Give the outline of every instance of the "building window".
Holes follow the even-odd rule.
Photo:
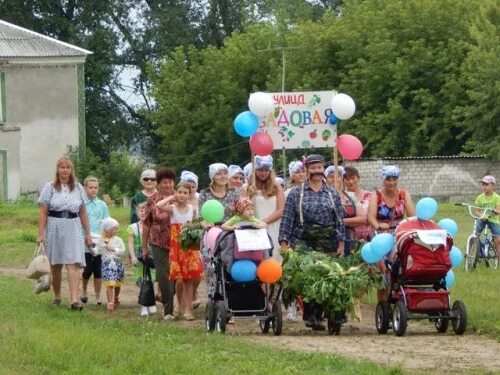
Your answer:
[[[0,72],[0,124],[5,124],[6,122],[6,104],[5,85],[5,74],[4,72]]]

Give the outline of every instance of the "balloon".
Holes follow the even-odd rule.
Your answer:
[[[448,218],[444,218],[438,222],[438,224],[441,228],[445,230],[453,237],[458,233],[458,227],[457,223],[453,220]]]
[[[335,125],[337,124],[339,120],[335,115],[336,114],[331,113],[329,117],[329,122],[331,125]]]
[[[355,111],[355,104],[352,98],[346,94],[340,93],[333,96],[331,103],[332,110],[336,117],[341,120],[346,120],[352,117]]]
[[[463,255],[462,253],[456,246],[452,246],[452,249],[451,249],[449,254],[452,265],[452,267],[459,267],[463,260]]]
[[[262,282],[269,283],[274,283],[281,279],[282,273],[282,269],[280,264],[276,260],[272,259],[266,259],[260,263],[257,269],[257,276]]]
[[[455,275],[453,271],[454,270],[449,270],[446,275],[445,280],[445,284],[447,289],[451,288],[455,283]]]
[[[373,264],[378,262],[381,258],[381,257],[377,255],[374,251],[372,251],[370,243],[365,243],[362,248],[361,251],[361,255],[364,261],[369,264]]]
[[[249,260],[235,260],[231,268],[231,275],[234,281],[239,282],[247,282],[255,280],[257,267],[253,261]]]
[[[208,230],[208,231],[206,235],[206,239],[205,246],[209,248],[212,252],[216,250],[215,249],[216,241],[219,235],[222,231],[223,230],[219,227],[213,227]]]
[[[263,92],[257,92],[251,94],[248,101],[248,105],[251,112],[257,116],[261,117],[267,115],[272,112],[274,107],[274,103],[273,99],[271,95]]]
[[[355,160],[359,158],[362,154],[363,148],[361,141],[356,137],[352,135],[348,134],[343,134],[338,137],[337,142],[337,146],[339,151],[344,159],[351,160]]]
[[[249,111],[245,111],[237,115],[234,121],[234,127],[237,134],[244,137],[249,137],[257,131],[259,127],[259,120],[253,113]]]
[[[438,208],[438,204],[437,203],[433,198],[427,197],[419,200],[416,206],[416,213],[418,218],[422,220],[428,220],[432,218],[436,213]]]
[[[390,252],[392,248],[394,243],[394,238],[392,234],[386,233],[382,233],[375,236],[370,243],[371,251],[381,258],[389,252]]]
[[[203,205],[201,209],[201,216],[206,222],[211,223],[219,222],[223,219],[224,215],[224,206],[218,201],[214,199],[206,201]]]
[[[274,146],[273,141],[271,137],[267,132],[263,131],[258,131],[250,137],[249,143],[251,151],[256,155],[263,156],[271,154],[273,150]]]

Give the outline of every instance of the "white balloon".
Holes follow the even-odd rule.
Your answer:
[[[257,92],[251,94],[248,101],[248,105],[251,112],[260,117],[267,115],[273,111],[274,105],[273,99],[271,95],[263,92]]]
[[[355,112],[355,104],[353,99],[347,94],[340,93],[333,96],[331,103],[332,111],[336,117],[342,120],[346,120],[352,117]]]

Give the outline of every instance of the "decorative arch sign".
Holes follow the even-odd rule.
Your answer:
[[[337,134],[337,125],[330,125],[330,115],[332,114],[331,103],[332,97],[337,93],[334,91],[315,91],[309,92],[269,93],[273,97],[274,107],[273,112],[263,117],[261,127],[272,137],[274,145],[274,149],[291,149],[330,148],[335,146]]]

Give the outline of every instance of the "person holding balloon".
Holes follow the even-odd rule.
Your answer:
[[[238,190],[242,188],[245,178],[244,172],[243,170],[240,166],[236,165],[229,165],[228,170],[229,186],[230,188],[234,188]]]
[[[281,264],[282,257],[278,250],[278,239],[280,220],[283,213],[284,205],[285,200],[283,190],[276,180],[275,172],[273,170],[273,159],[271,155],[263,156],[256,155],[255,158],[255,173],[250,176],[248,185],[245,193],[254,203],[256,217],[257,217],[267,224],[267,230],[273,242],[274,251],[272,257]]]
[[[309,155],[305,161],[308,177],[308,181],[291,191],[286,200],[284,211],[280,226],[279,236],[280,246],[284,249],[292,248],[296,251],[304,252],[313,251],[318,251],[336,255],[343,253],[345,232],[343,221],[343,209],[338,195],[335,189],[326,184],[324,180],[324,157],[320,155]],[[322,310],[320,305],[312,301],[304,304],[303,320],[306,322],[306,326],[315,330],[324,330],[325,326],[321,323],[322,315]]]

